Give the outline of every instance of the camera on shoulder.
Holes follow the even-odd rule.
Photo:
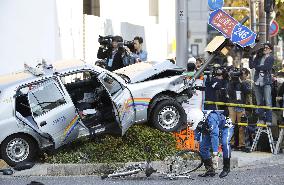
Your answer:
[[[134,53],[135,48],[134,50],[134,41],[132,40],[130,41],[124,40],[124,46],[128,47],[132,53],[133,51]]]
[[[99,35],[98,42],[101,43],[99,44],[108,48],[112,46],[113,35],[112,37],[112,35],[104,36]]]

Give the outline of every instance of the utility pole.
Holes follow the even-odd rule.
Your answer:
[[[259,33],[259,39],[261,43],[265,43],[266,41],[266,19],[264,9],[264,0],[259,0],[259,8],[258,6],[259,10],[259,30],[258,35]]]
[[[187,12],[187,0],[176,0],[176,62],[177,66],[181,67],[186,68],[187,64],[188,54],[188,47],[187,28],[188,21]]]
[[[250,27],[253,32],[256,32],[257,31],[256,24],[256,0],[251,0],[249,1],[250,15]]]
[[[266,13],[266,41],[269,42],[270,42],[270,32],[269,34],[270,28],[270,13],[273,12],[275,4],[275,0],[266,0],[264,1],[265,3],[264,9]]]

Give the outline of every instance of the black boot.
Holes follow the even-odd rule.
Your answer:
[[[203,160],[203,161],[206,171],[205,173],[197,175],[200,177],[204,177],[211,176],[211,177],[215,176],[215,171],[213,167],[213,163],[211,158],[207,159]]]
[[[220,174],[219,177],[222,178],[227,176],[230,171],[230,158],[223,158],[223,170]]]

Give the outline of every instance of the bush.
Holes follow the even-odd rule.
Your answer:
[[[144,161],[148,155],[145,151],[145,146],[150,146],[152,150],[151,153],[151,160],[163,160],[167,156],[174,154],[176,152],[175,147],[175,140],[171,134],[162,132],[144,125],[133,125],[127,132],[123,137],[116,137],[107,135],[102,138],[101,142],[96,142],[83,138],[75,141],[64,147],[64,149],[60,150],[57,154],[45,157],[45,162],[52,163],[108,163],[117,162],[140,161]]]

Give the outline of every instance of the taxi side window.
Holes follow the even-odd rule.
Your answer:
[[[48,112],[57,107],[66,103],[66,102],[63,96],[58,88],[54,82],[50,82],[52,83],[48,83],[36,88],[30,92],[29,91],[29,95],[28,95],[30,103],[31,111],[34,117],[36,117]]]
[[[103,78],[102,82],[105,86],[111,95],[112,96],[113,96],[119,92],[123,90],[123,88],[119,82],[115,79],[107,74],[103,77]]]

